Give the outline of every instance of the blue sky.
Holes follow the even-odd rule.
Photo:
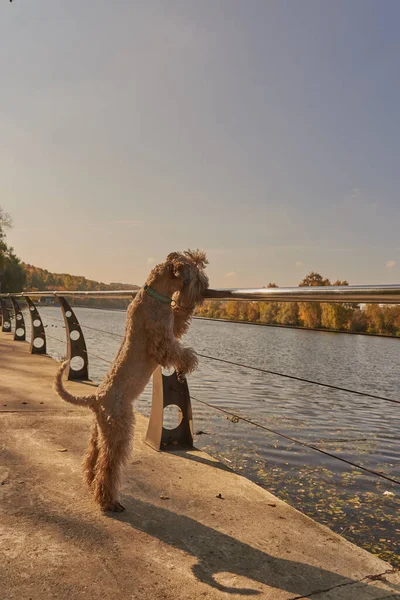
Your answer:
[[[259,286],[275,280],[279,285],[295,285],[312,269],[332,279],[345,277],[352,283],[398,283],[400,266],[400,127],[399,123],[400,89],[400,3],[396,0],[180,0],[112,1],[18,0],[0,3],[0,204],[13,215],[15,227],[8,237],[22,260],[53,271],[78,274],[104,281],[142,282],[154,261],[162,260],[169,251],[200,246],[208,251],[211,284],[220,287]]]

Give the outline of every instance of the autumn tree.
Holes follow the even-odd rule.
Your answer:
[[[322,309],[320,303],[306,302],[301,302],[299,305],[299,319],[304,327],[313,328],[321,328]],[[299,284],[300,287],[323,286],[329,286],[331,282],[327,279],[325,279],[318,273],[314,272],[310,272]]]
[[[331,304],[321,303],[321,326],[328,329],[345,330],[350,328],[351,315],[358,305],[353,303],[333,303]],[[345,280],[337,280],[331,285],[336,286],[349,286],[348,282]]]
[[[354,333],[359,333],[366,332],[368,324],[367,323],[367,318],[365,312],[366,311],[359,308],[355,308],[352,313],[349,322],[349,330]]]
[[[393,306],[385,306],[383,310],[384,314],[384,322],[385,332],[394,335],[399,335],[400,331],[400,305],[395,305]]]
[[[391,307],[387,307],[388,310],[390,308],[393,314],[393,334],[399,336],[400,334],[400,306],[398,305]]]
[[[249,302],[248,305],[247,314],[248,312],[248,320],[251,322],[258,322],[260,319],[260,310],[259,303],[257,302]]]
[[[247,321],[249,320],[248,311],[248,303],[245,301],[241,301],[243,302],[239,302],[239,319],[242,321]]]
[[[294,302],[282,302],[278,304],[278,311],[276,321],[278,324],[295,326],[299,324],[299,307],[298,303]]]
[[[275,302],[260,302],[260,322],[267,324],[275,324],[277,321],[277,317],[279,310],[279,304]]]
[[[353,309],[346,306],[342,304],[327,304],[323,303],[321,306],[321,327],[329,329],[344,330],[348,329]]]
[[[277,323],[277,317],[279,310],[279,303],[271,301],[267,302],[259,302],[259,319],[262,323],[269,324],[273,324]],[[278,285],[276,283],[270,282],[266,288],[278,288]]]
[[[358,305],[348,303],[331,303],[333,304],[307,302],[309,303],[299,303],[299,318],[305,327],[344,330],[349,328],[352,313]],[[348,286],[348,281],[336,280],[332,285],[329,279],[315,272],[310,272],[302,282],[299,283],[300,287],[307,286]]]
[[[299,283],[299,287],[325,286],[330,286],[331,284],[329,280],[330,279],[324,278],[318,273],[312,271]]]
[[[237,301],[228,301],[226,305],[226,315],[228,319],[233,320],[239,320],[240,309],[240,305],[241,303]]]
[[[199,306],[196,315],[208,318],[220,318],[224,314],[221,308],[222,304],[221,301],[216,300],[210,301],[212,300],[204,302],[201,306]]]
[[[384,333],[384,328],[385,322],[384,315],[382,309],[379,305],[373,304],[368,304],[365,309],[365,313],[367,321],[367,331],[371,333]]]

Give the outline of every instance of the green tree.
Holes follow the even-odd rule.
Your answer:
[[[0,206],[0,291],[5,292],[14,292],[21,291],[25,280],[25,275],[24,270],[18,258],[14,253],[13,249],[6,244],[6,230],[12,227],[12,221],[10,216]]]
[[[10,293],[22,291],[24,287],[26,275],[19,259],[14,253],[12,248],[8,248],[5,253],[3,269],[3,279],[1,291]]]
[[[54,274],[50,273],[48,273],[46,274],[45,283],[44,281],[46,290],[47,289],[50,289],[55,286],[55,279]]]
[[[6,234],[6,230],[11,228],[12,226],[12,220],[10,215],[0,206],[0,241],[4,241]]]
[[[11,217],[0,207],[0,290],[1,292],[2,283],[4,279],[5,275],[6,255],[8,249],[5,240],[6,234],[6,230],[10,228],[12,224]]]

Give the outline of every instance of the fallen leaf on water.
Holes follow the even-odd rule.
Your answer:
[[[240,419],[238,416],[234,415],[231,417],[226,417],[228,421],[229,420],[233,423],[237,423],[241,420]]]

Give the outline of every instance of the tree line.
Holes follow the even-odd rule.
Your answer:
[[[26,275],[24,291],[53,291],[57,290],[74,291],[97,291],[104,290],[108,291],[119,290],[137,289],[139,286],[115,282],[108,284],[83,277],[64,273],[62,274],[49,272],[48,270],[39,268],[29,264],[21,263]],[[130,302],[130,298],[81,298],[76,299],[68,298],[69,303],[82,305],[90,307],[122,309],[126,308]]]
[[[384,334],[394,336],[400,336],[400,305],[383,305],[369,304],[364,306],[354,303],[335,304],[307,302],[265,302],[225,301],[213,300],[205,302],[197,311],[196,315],[202,317],[264,324],[269,325],[276,325],[351,332],[356,333]],[[315,272],[311,272],[300,282],[298,286],[313,286],[348,285],[347,281],[338,280],[332,283],[326,278]],[[267,287],[279,287],[274,283],[270,283]]]

